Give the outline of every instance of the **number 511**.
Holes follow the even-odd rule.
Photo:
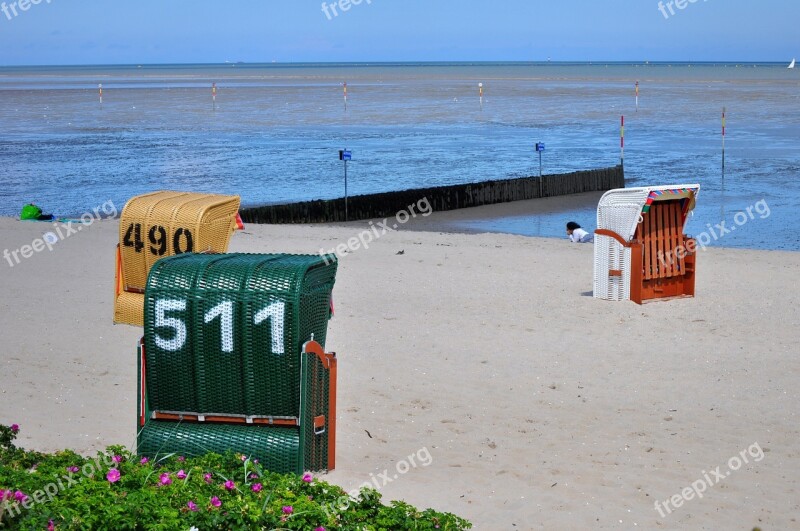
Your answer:
[[[155,320],[154,327],[159,328],[170,328],[175,331],[172,338],[164,338],[156,332],[155,343],[159,348],[169,351],[177,351],[183,348],[187,339],[187,330],[186,323],[179,317],[168,317],[166,312],[177,311],[186,311],[187,301],[180,299],[157,299],[155,303]],[[278,301],[272,303],[255,313],[253,320],[256,326],[269,319],[271,328],[272,348],[272,354],[284,354],[284,328],[285,302]],[[221,350],[226,353],[234,352],[233,317],[234,301],[224,301],[209,309],[204,316],[204,323],[208,324],[219,317],[221,328]]]

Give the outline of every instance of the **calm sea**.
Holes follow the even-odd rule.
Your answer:
[[[724,246],[800,250],[797,216],[800,205],[800,73],[783,64],[607,63],[255,64],[0,68],[0,215],[16,215],[24,203],[34,201],[59,215],[81,214],[110,199],[121,207],[130,196],[158,189],[179,189],[240,194],[245,205],[337,197],[343,194],[342,166],[337,151],[347,146],[354,154],[348,169],[349,193],[358,194],[539,174],[534,142],[545,142],[544,172],[555,173],[615,165],[619,160],[619,121],[626,115],[626,173],[629,185],[700,182],[702,198],[687,230],[696,234],[724,220],[730,227],[736,214],[758,203],[769,206],[769,216],[758,216],[711,244]],[[589,229],[595,224],[593,204],[571,212],[471,222],[465,228],[562,237],[564,220],[573,218]],[[726,169],[724,181],[721,172],[721,108],[727,108]],[[635,107],[634,82],[640,83],[639,110]],[[484,105],[480,106],[477,83],[484,84]],[[342,83],[348,83],[348,104],[345,112]],[[217,84],[216,107],[212,105],[211,83]],[[99,83],[103,84],[103,104],[99,100]]]

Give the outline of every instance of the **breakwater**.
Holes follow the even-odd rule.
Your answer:
[[[443,211],[545,197],[553,197],[585,192],[600,191],[624,187],[624,173],[622,165],[616,167],[542,176],[508,179],[353,196],[348,199],[347,219],[351,221],[389,217],[426,197],[433,211]],[[345,221],[345,198],[309,201],[280,205],[268,205],[241,209],[242,220],[249,223],[283,224],[290,223],[319,223]]]

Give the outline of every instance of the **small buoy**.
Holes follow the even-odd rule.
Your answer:
[[[44,240],[49,244],[53,245],[59,241],[57,235],[52,232],[45,232],[43,236]]]

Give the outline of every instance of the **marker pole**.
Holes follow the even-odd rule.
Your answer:
[[[638,112],[639,108],[639,81],[636,81],[635,86],[635,94],[636,112]]]
[[[345,213],[345,221],[349,221],[348,208],[348,190],[347,167],[347,158],[343,159],[344,165],[344,171]],[[344,82],[343,85],[344,109],[345,133],[345,147],[344,152],[348,151],[347,150],[346,134],[347,120],[347,82]]]
[[[723,107],[722,116],[722,177],[724,180],[725,170],[725,147],[726,125],[726,109],[727,108]]]
[[[624,129],[625,131],[624,122],[624,116],[625,115],[621,116],[620,139],[620,165],[624,167]]]
[[[343,82],[344,108],[345,135],[345,152],[347,149],[347,135],[346,131],[347,125],[347,101],[348,97],[347,90],[347,82]],[[345,175],[345,216],[347,222],[347,162],[345,159],[344,163]]]
[[[543,196],[543,177],[542,156],[542,152],[543,151],[539,150],[539,172],[540,194],[540,198],[544,197]]]
[[[103,93],[102,84],[100,84],[98,85],[99,91],[99,101],[102,106],[103,100]]]
[[[483,83],[479,83],[479,96],[480,106],[481,112],[483,109]]]
[[[540,194],[541,192],[541,188],[543,173],[542,156],[542,152],[543,151],[539,150],[539,167],[540,187]]]
[[[217,92],[216,83],[212,83],[212,108],[215,112],[216,110],[216,96]]]

